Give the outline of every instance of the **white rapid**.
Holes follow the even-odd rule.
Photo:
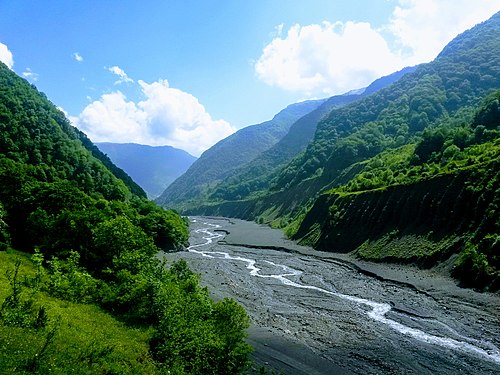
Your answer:
[[[226,252],[214,251],[204,251],[199,249],[208,246],[216,239],[225,236],[223,235],[209,231],[220,227],[220,225],[205,223],[202,224],[209,226],[195,231],[198,233],[206,234],[203,238],[206,242],[198,244],[192,245],[188,247],[188,251],[209,258],[215,258],[224,259],[245,263],[250,275],[261,278],[276,279],[283,284],[291,287],[309,290],[313,290],[360,305],[368,306],[371,310],[367,310],[367,315],[372,319],[388,326],[401,334],[409,336],[419,341],[459,351],[470,354],[477,355],[495,363],[500,364],[500,351],[496,346],[489,342],[480,341],[462,336],[463,340],[457,340],[449,337],[439,336],[427,333],[419,329],[413,328],[386,317],[386,314],[391,310],[391,306],[387,303],[378,302],[350,295],[324,289],[316,286],[298,283],[290,279],[301,275],[302,271],[296,270],[284,265],[276,264],[266,260],[262,261],[283,270],[283,272],[278,274],[260,274],[261,268],[256,266],[257,261],[239,256],[233,256]]]

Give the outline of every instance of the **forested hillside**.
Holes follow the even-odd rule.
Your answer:
[[[420,218],[425,218],[418,227],[418,233],[430,235],[427,250],[438,243],[440,253],[432,259],[444,258],[453,253],[461,253],[454,272],[460,275],[459,269],[473,271],[478,281],[472,284],[494,287],[498,271],[498,228],[490,223],[484,226],[471,216],[460,226],[443,225],[455,212],[449,204],[436,209],[436,202],[440,202],[437,186],[450,186],[445,201],[462,201],[476,208],[475,213],[495,217],[498,198],[497,153],[497,123],[485,119],[495,118],[499,100],[491,93],[500,88],[500,12],[489,20],[457,36],[433,62],[422,65],[390,86],[347,106],[333,110],[319,123],[313,140],[302,153],[281,169],[268,190],[257,198],[230,201],[198,207],[192,213],[218,214],[260,220],[286,228],[289,234],[330,252],[356,250],[358,255],[373,259],[400,260],[431,259],[430,254],[415,254],[414,258],[404,252],[411,248],[420,248],[415,244],[393,248],[400,251],[387,256],[366,250],[386,233],[391,224],[390,238],[393,242],[417,233],[398,218],[405,204],[420,210]],[[363,243],[356,242],[354,234],[348,228],[364,228]],[[365,198],[389,199],[386,190],[400,196],[397,200],[362,202]],[[376,221],[384,215],[391,218],[390,224]],[[344,213],[359,206],[358,216],[352,211]],[[485,181],[482,188],[473,181]],[[442,185],[434,182],[443,177]],[[459,239],[451,241],[455,234]],[[365,221],[370,216],[370,225]]]
[[[335,108],[339,108],[371,94],[391,84],[399,79],[404,75],[415,70],[415,67],[408,67],[390,75],[377,79],[360,93],[349,93],[331,97],[317,108],[299,119],[293,124],[287,134],[276,144],[236,170],[228,177],[212,188],[210,194],[200,203],[205,204],[209,202],[225,201],[245,198],[258,195],[267,190],[279,171],[296,156],[303,151],[313,138],[318,122]]]
[[[447,120],[432,128],[426,129],[417,143],[386,151],[364,162],[359,163],[358,173],[348,182],[321,195],[301,222],[296,233],[293,225],[289,227],[295,238],[326,251],[355,252],[360,258],[376,261],[416,262],[421,265],[432,265],[439,261],[445,261],[454,254],[459,254],[449,270],[466,286],[481,287],[487,286],[492,290],[500,289],[500,221],[498,217],[500,206],[500,89],[487,97],[476,110]]]
[[[233,171],[252,160],[262,152],[270,148],[286,135],[291,125],[298,119],[315,109],[322,104],[323,100],[308,101],[291,105],[279,113],[271,120],[260,124],[247,127],[242,129],[213,146],[202,154],[198,160],[180,177],[165,190],[157,200],[159,204],[169,208],[173,206],[179,209],[192,199],[198,200],[206,195],[209,188],[233,173]]]
[[[156,256],[160,251],[182,248],[188,241],[188,223],[175,212],[163,209],[146,199],[144,191],[97,149],[84,134],[72,127],[62,113],[31,85],[0,62],[0,368],[7,373],[156,373],[173,371],[177,373],[236,373],[245,369],[249,347],[243,342],[248,319],[243,309],[232,300],[212,301],[206,289],[199,286],[199,277],[191,272],[183,261],[166,266]]]
[[[96,143],[97,147],[104,153],[119,167],[128,173],[146,192],[149,198],[153,199],[159,196],[171,183],[185,172],[192,164],[197,159],[185,151],[168,146],[151,146],[129,143],[125,144],[111,143],[108,142],[104,143]]]

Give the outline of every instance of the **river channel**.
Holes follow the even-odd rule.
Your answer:
[[[262,366],[288,374],[411,374],[500,374],[500,298],[499,294],[481,293],[459,288],[451,280],[438,275],[408,267],[389,267],[372,265],[370,269],[345,259],[298,246],[284,239],[279,231],[240,220],[217,218],[191,218],[191,244],[187,251],[166,255],[169,260],[184,258],[194,271],[201,274],[202,284],[208,286],[214,298],[232,297],[244,306],[252,321],[248,341],[256,348],[253,357],[257,367]]]

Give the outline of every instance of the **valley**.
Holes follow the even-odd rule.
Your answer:
[[[297,104],[287,107],[267,123],[245,128],[210,148],[180,177],[168,187],[156,201],[161,206],[174,209],[184,215],[230,217],[254,221],[283,229],[288,237],[319,250],[335,253],[354,252],[366,261],[410,264],[427,267],[442,265],[453,257],[454,263],[447,266],[448,273],[463,286],[493,292],[500,289],[499,252],[500,175],[498,171],[500,156],[500,78],[499,39],[500,12],[488,20],[456,36],[433,61],[397,72],[373,82],[362,94],[333,96],[306,114],[295,118],[288,114]],[[268,144],[247,135],[249,130],[262,136],[277,127],[276,121],[287,113],[286,131]]]
[[[493,374],[500,370],[500,323],[498,315],[500,300],[497,294],[481,293],[457,287],[453,280],[436,271],[359,262],[343,254],[324,254],[284,239],[281,232],[251,222],[220,218],[191,218],[191,234],[189,251],[169,254],[169,259],[184,258],[193,270],[201,274],[202,284],[208,286],[215,299],[231,296],[244,306],[252,321],[248,341],[256,348],[253,356],[257,366],[264,365],[287,374],[386,373],[450,374],[459,371],[466,373]]]
[[[318,374],[500,374],[500,10],[492,0],[463,1],[305,2],[236,2],[160,2],[86,7],[68,2],[0,2],[0,300],[0,374]]]

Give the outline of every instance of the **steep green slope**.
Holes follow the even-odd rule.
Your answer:
[[[119,167],[131,176],[147,193],[149,198],[153,199],[159,196],[171,183],[185,172],[197,158],[182,150],[174,148],[170,146],[159,146],[155,147],[151,146],[135,144],[96,143],[97,147],[104,153]]]
[[[123,195],[127,189],[140,196],[145,196],[144,192],[127,174],[117,167],[101,152],[94,146],[82,132],[71,126],[65,115],[49,102],[44,94],[36,92],[34,87],[29,85],[21,78],[11,73],[5,65],[1,63],[0,68],[0,153],[16,161],[32,165],[53,165],[52,173],[62,178],[72,179],[80,182],[82,187],[90,191],[95,188],[105,195],[106,184],[111,189],[119,189],[114,194]],[[121,179],[125,186],[121,188],[111,187],[111,181]],[[85,186],[85,180],[92,180],[93,186]]]
[[[321,190],[345,183],[351,176],[356,163],[369,158],[387,149],[396,148],[413,141],[424,129],[442,120],[479,103],[488,92],[500,86],[500,12],[489,20],[458,36],[450,44],[433,62],[419,66],[414,72],[407,74],[392,85],[358,101],[333,111],[318,124],[314,139],[302,154],[298,156],[282,169],[266,195],[258,197],[261,202],[271,195],[276,203],[260,212],[251,211],[258,216],[266,211],[267,218],[283,217],[293,218],[306,204],[311,204]],[[193,212],[210,212],[210,208],[204,208]],[[280,195],[284,198],[279,202]]]
[[[429,264],[448,259],[451,254],[461,253],[454,265],[453,272],[466,285],[481,287],[489,286],[492,291],[500,288],[500,187],[500,89],[487,97],[473,118],[464,125],[463,118],[452,119],[426,131],[418,142],[398,149],[384,152],[366,162],[361,163],[359,172],[346,184],[321,195],[301,222],[293,237],[323,250],[344,252],[355,251],[358,256],[365,259],[379,261],[383,260]]]
[[[407,142],[414,135],[442,118],[454,113],[461,108],[477,104],[489,91],[500,86],[500,47],[499,34],[500,14],[496,14],[492,19],[460,35],[431,63],[421,66],[413,73],[405,76],[394,85],[362,100],[360,102],[332,112],[326,119],[319,124],[314,140],[308,147],[305,154],[293,161],[281,174],[274,190],[282,189],[288,184],[297,184],[317,174],[327,183],[333,180],[338,172],[354,162],[368,158],[389,147],[396,147]]]
[[[475,286],[498,288],[498,204],[498,135],[496,131],[498,111],[498,93],[489,94],[500,87],[500,12],[489,20],[457,36],[433,62],[420,66],[390,86],[356,102],[334,110],[319,123],[314,138],[305,151],[282,169],[269,190],[258,197],[212,204],[191,209],[190,213],[214,214],[261,220],[285,228],[288,234],[325,250],[338,251],[356,251],[359,256],[374,260],[422,261],[428,265],[453,253],[461,253],[453,271],[457,275],[470,274],[469,282]],[[415,218],[415,225],[407,224]]]
[[[415,67],[408,67],[390,75],[377,79],[359,94],[348,94],[333,96],[327,100],[316,109],[305,115],[298,120],[291,126],[289,131],[279,142],[269,149],[263,152],[253,160],[237,169],[234,173],[211,190],[213,191],[204,203],[228,200],[238,200],[257,195],[268,189],[274,178],[285,165],[294,157],[303,151],[313,138],[319,121],[335,108],[339,108],[371,94],[391,84],[399,79],[404,75],[415,70]]]
[[[130,216],[140,215],[138,209],[151,212],[156,211],[158,216],[154,221],[175,226],[180,225],[178,233],[157,232],[156,243],[176,247],[181,246],[187,239],[187,230],[181,219],[172,213],[162,210],[146,201],[144,191],[92,144],[84,134],[71,126],[62,113],[31,85],[1,64],[0,69],[0,171],[3,180],[0,189],[0,204],[4,207],[7,227],[14,245],[26,249],[42,244],[56,252],[62,250],[63,245],[67,246],[64,251],[83,248],[90,242],[92,224],[96,225],[118,214],[104,214],[104,209],[108,204],[123,203],[125,208],[131,210]],[[93,209],[102,211],[98,215]],[[75,225],[70,220],[78,220]]]
[[[271,120],[264,123],[243,128],[234,134],[219,142],[201,155],[199,159],[180,177],[169,186],[156,201],[163,206],[181,208],[183,204],[194,198],[198,200],[205,195],[206,189],[232,174],[234,170],[254,159],[262,152],[268,149],[278,142],[288,131],[291,125],[299,118],[317,108],[324,101],[308,101],[292,105],[280,112]]]
[[[232,300],[211,301],[207,289],[199,286],[199,276],[192,273],[182,260],[167,267],[156,256],[159,251],[182,248],[188,241],[188,223],[175,212],[163,209],[145,198],[144,193],[126,174],[115,166],[80,132],[73,128],[60,112],[33,86],[0,63],[0,267],[3,271],[0,280],[0,368],[7,373],[188,373],[245,373],[250,348],[244,341],[248,318],[242,307]],[[79,321],[75,330],[67,316],[69,310],[79,315],[74,318],[99,320],[100,333],[109,335],[103,340],[88,328],[93,324]],[[127,353],[140,352],[126,360]]]

